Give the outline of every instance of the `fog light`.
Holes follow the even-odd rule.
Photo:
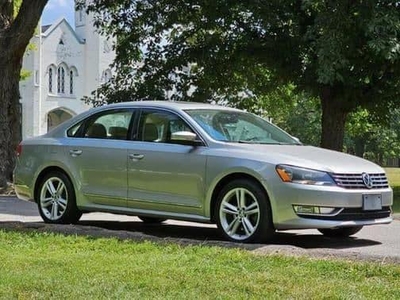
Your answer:
[[[296,213],[299,214],[315,214],[315,213],[314,209],[318,207],[310,206],[300,206],[294,205],[293,207]]]
[[[327,207],[319,207],[320,213],[321,214],[330,214],[334,212],[335,208]]]
[[[298,214],[302,214],[327,215],[332,214],[335,210],[335,208],[327,207],[312,206],[302,205],[293,205],[293,208],[297,215]]]

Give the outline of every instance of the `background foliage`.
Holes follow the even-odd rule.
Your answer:
[[[237,106],[252,107],[254,102],[260,102],[259,107],[280,93],[279,88],[295,93],[301,98],[305,95],[320,102],[321,118],[320,144],[324,147],[343,151],[346,124],[349,115],[364,110],[373,118],[382,123],[389,118],[389,112],[399,105],[400,91],[400,3],[394,0],[334,1],[320,0],[316,1],[262,0],[249,1],[235,0],[142,0],[138,1],[118,0],[95,0],[88,10],[99,13],[96,22],[102,32],[115,37],[117,58],[114,65],[117,74],[113,80],[99,90],[88,100],[96,105],[106,102],[147,99],[166,99],[204,101],[214,100]],[[305,101],[290,101],[281,104],[289,109],[294,105],[305,106]]]

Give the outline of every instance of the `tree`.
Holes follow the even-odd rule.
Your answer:
[[[276,87],[272,92],[257,98],[247,98],[246,101],[241,101],[235,104],[236,107],[257,113],[257,114],[269,119],[275,124],[282,128],[305,144],[318,146],[321,133],[321,108],[318,100],[304,92],[297,93],[294,85],[290,84],[288,85]]]
[[[12,0],[0,0],[0,159],[0,187],[4,187],[11,176],[15,160],[15,150],[20,139],[21,125],[19,103],[19,82],[24,52],[36,28],[43,10],[48,0],[26,0],[20,1],[20,6],[17,14],[14,9],[16,2]]]
[[[396,0],[331,1],[325,0],[257,0],[251,1],[227,0],[95,0],[88,9],[99,14],[95,24],[104,32],[117,38],[115,68],[118,74],[111,83],[97,92],[95,101],[103,102],[105,98],[117,95],[116,100],[152,98],[154,94],[159,95],[164,90],[177,91],[172,95],[174,99],[202,101],[212,98],[231,100],[247,94],[259,99],[276,87],[290,83],[320,100],[322,112],[321,122],[322,126],[321,146],[342,151],[345,126],[348,115],[362,107],[384,120],[388,111],[400,103],[400,3]],[[189,65],[191,69],[190,74],[182,71]]]
[[[400,109],[395,109],[389,113],[388,122],[383,123],[371,118],[371,114],[366,109],[359,109],[359,110],[351,114],[346,127],[345,146],[349,152],[352,152],[358,156],[365,157],[382,165],[387,159],[394,158],[400,158]]]

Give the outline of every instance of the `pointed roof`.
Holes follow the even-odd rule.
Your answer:
[[[78,36],[75,31],[68,22],[65,18],[59,18],[57,21],[52,24],[42,26],[41,30],[42,34],[41,32],[42,37],[46,37],[50,35],[53,31],[63,23],[66,24],[67,27],[79,43],[83,44],[86,42]]]
[[[42,25],[41,32],[42,33],[46,32],[48,28],[49,29],[51,26],[51,24],[47,24],[49,25]]]

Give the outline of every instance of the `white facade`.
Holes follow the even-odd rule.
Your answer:
[[[28,70],[31,75],[25,80],[20,82],[20,86],[22,117],[22,139],[43,134],[60,123],[89,108],[81,99],[85,96],[90,96],[91,92],[95,90],[112,76],[110,65],[115,57],[110,41],[97,33],[93,25],[93,21],[90,15],[86,15],[83,11],[76,11],[75,16],[75,31],[65,19],[61,19],[49,26],[42,26],[42,32],[31,39],[32,49],[26,52],[23,62],[23,69]]]

